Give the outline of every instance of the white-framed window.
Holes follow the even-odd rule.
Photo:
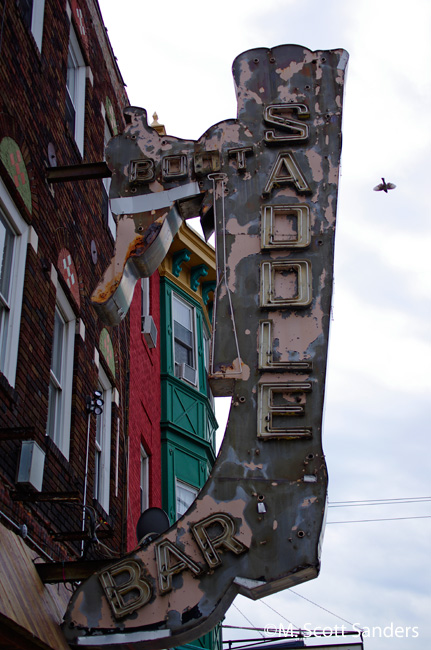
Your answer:
[[[140,502],[141,512],[144,512],[149,506],[149,458],[142,444],[141,446],[140,453]]]
[[[111,457],[111,424],[112,402],[112,387],[106,374],[100,365],[99,372],[99,378],[98,389],[102,394],[102,399],[104,402],[102,413],[96,416],[95,458],[94,497],[100,504],[107,514],[109,514]]]
[[[155,348],[157,344],[157,328],[153,318],[150,314],[150,277],[141,278],[141,331],[147,344],[150,349]]]
[[[109,177],[103,179],[104,189],[105,193],[103,205],[104,215],[107,221],[107,224],[113,236],[114,240],[116,239],[116,222],[113,215],[110,207],[109,196],[110,189],[111,183],[111,178]],[[111,130],[107,119],[104,113],[104,146],[105,150],[108,143],[112,136]],[[105,153],[104,155],[104,161],[105,159]]]
[[[211,404],[214,409],[214,397],[211,390],[208,379],[208,376],[210,368],[210,355],[211,339],[209,334],[205,326],[204,327],[203,347],[204,353],[204,360],[206,372],[205,379],[205,386],[206,392]]]
[[[74,28],[71,23],[70,29],[67,68],[66,93],[66,120],[74,137],[79,150],[82,156],[84,151],[84,132],[85,110],[85,93],[86,71],[85,63]]]
[[[30,229],[16,208],[4,184],[0,178],[0,369],[11,386],[15,386],[23,291],[27,247]]]
[[[176,478],[175,480],[176,502],[176,515],[177,519],[181,517],[187,510],[196,498],[200,490]]]
[[[195,311],[193,307],[175,294],[173,294],[172,301],[172,311],[173,327],[175,375],[180,378],[185,380],[194,385],[197,384],[196,343],[196,336]]]
[[[141,279],[141,314],[142,320],[146,316],[150,315],[150,277],[145,277]]]
[[[67,459],[69,458],[70,442],[71,412],[73,381],[73,364],[75,329],[76,317],[62,289],[58,284],[57,289],[57,298],[55,310],[49,388],[48,415],[46,432]]]
[[[24,22],[31,31],[39,50],[41,51],[43,30],[44,10],[45,0],[19,0],[19,5],[23,18]]]
[[[207,372],[209,372],[210,366],[210,345],[211,341],[210,336],[206,330],[206,328],[204,328],[204,351],[205,367]]]

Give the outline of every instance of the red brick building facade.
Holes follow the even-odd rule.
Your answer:
[[[0,40],[0,520],[0,646],[13,643],[13,648],[65,647],[59,626],[70,591],[44,586],[31,560],[37,555],[42,563],[119,556],[127,550],[127,469],[134,466],[136,450],[128,445],[128,385],[139,388],[141,380],[129,365],[129,316],[116,328],[107,328],[97,317],[89,298],[114,252],[115,224],[109,212],[107,197],[109,179],[70,180],[71,168],[83,179],[82,164],[103,162],[105,142],[123,128],[123,108],[129,103],[96,0],[19,0],[2,5]],[[146,350],[141,340],[142,369],[150,402],[160,401],[147,373],[158,370],[157,353]],[[90,408],[95,389],[102,393],[103,411],[99,416]],[[61,182],[50,182],[51,174],[66,166]],[[155,454],[154,468],[161,465]],[[147,426],[141,436],[146,441]],[[158,432],[150,431],[155,441]],[[131,429],[140,425],[131,421]],[[133,330],[132,337],[142,337]]]
[[[129,454],[127,532],[127,542],[128,550],[132,550],[137,544],[136,528],[141,512],[149,507],[161,507],[162,498],[161,491],[160,423],[161,411],[160,356],[160,286],[159,273],[155,272],[150,278],[143,280],[137,284],[130,310],[130,376],[129,399]]]
[[[60,625],[74,582],[82,579],[82,565],[89,560],[100,561],[121,556],[137,545],[136,526],[143,509],[162,505],[161,453],[161,345],[166,339],[160,331],[160,272],[138,283],[129,313],[118,327],[106,327],[91,305],[91,295],[114,253],[116,225],[109,208],[109,180],[103,162],[106,142],[125,128],[123,112],[129,101],[105,29],[97,0],[14,0],[2,5],[0,37],[0,564],[0,645],[14,650],[40,648],[67,649]],[[97,399],[104,401],[99,414]]]

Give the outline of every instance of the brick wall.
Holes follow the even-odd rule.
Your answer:
[[[78,494],[78,502],[83,500],[88,418],[84,399],[97,388],[98,368],[95,362],[95,349],[112,384],[120,395],[119,406],[113,405],[111,448],[111,484],[109,517],[99,508],[96,512],[108,523],[101,525],[108,536],[103,541],[116,552],[124,550],[126,541],[123,520],[125,513],[125,438],[127,433],[128,319],[120,327],[109,329],[115,355],[115,376],[111,373],[98,347],[100,333],[103,327],[90,304],[90,296],[113,253],[114,241],[102,215],[102,180],[64,182],[48,187],[45,170],[50,142],[54,147],[58,166],[102,161],[104,149],[104,117],[101,107],[108,97],[113,106],[118,127],[123,128],[122,108],[127,104],[127,96],[104,35],[104,27],[99,22],[98,5],[92,0],[79,2],[87,37],[80,44],[87,65],[84,150],[83,159],[65,120],[66,80],[70,24],[65,0],[46,0],[42,47],[40,52],[16,2],[7,3],[4,12],[0,70],[0,141],[7,136],[17,143],[26,166],[31,189],[31,212],[16,189],[6,166],[0,163],[0,174],[19,212],[37,237],[37,247],[28,244],[25,273],[16,380],[13,387],[0,372],[0,510],[14,522],[27,524],[31,538],[57,560],[80,555],[80,541],[56,541],[56,534],[81,530],[81,506],[53,502],[35,503],[28,501],[30,490],[17,489],[15,478],[22,439],[34,439],[46,453],[43,492]],[[56,287],[52,280],[51,268],[57,270],[58,282],[64,291],[78,323],[74,351],[70,452],[68,461],[46,434]],[[60,251],[66,248],[74,261],[79,291],[75,296],[63,279],[57,264]],[[93,504],[95,418],[91,415],[87,502]],[[92,260],[91,241],[97,244],[97,264]],[[117,471],[117,420],[120,439]],[[117,474],[119,490],[116,496],[114,479]],[[13,500],[14,495],[25,500]]]
[[[130,381],[129,404],[129,470],[127,536],[129,551],[136,546],[136,525],[140,515],[140,466],[141,444],[149,457],[149,507],[161,507],[161,471],[160,448],[160,410],[161,406],[160,377],[160,301],[159,276],[157,271],[150,279],[150,313],[154,320],[158,331],[156,348],[149,348],[141,331],[141,285],[137,285],[130,311]]]

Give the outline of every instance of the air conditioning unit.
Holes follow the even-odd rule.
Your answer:
[[[178,366],[178,377],[196,386],[196,381],[197,373],[196,369],[192,367],[185,363],[183,363]]]
[[[43,477],[44,471],[45,453],[35,441],[23,441],[22,444],[19,464],[16,482],[27,487],[31,487],[40,492],[42,488]]]
[[[157,329],[153,319],[151,315],[147,315],[142,317],[142,333],[149,348],[155,348],[157,343]]]

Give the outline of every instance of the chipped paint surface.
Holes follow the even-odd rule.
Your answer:
[[[224,441],[210,477],[193,505],[169,531],[123,558],[135,589],[122,600],[126,587],[115,583],[115,563],[81,585],[73,596],[65,617],[64,632],[70,644],[88,648],[96,633],[98,647],[150,650],[188,643],[210,630],[221,618],[237,593],[257,599],[316,577],[320,567],[320,546],[325,512],[327,475],[321,439],[322,417],[333,273],[333,250],[340,151],[341,110],[347,53],[342,50],[312,52],[300,46],[287,45],[246,51],[234,60],[233,71],[238,104],[238,118],[213,125],[197,142],[159,135],[148,126],[144,109],[128,108],[128,128],[109,143],[107,160],[113,171],[111,198],[137,197],[139,205],[149,205],[156,195],[199,184],[199,192],[167,204],[162,216],[146,211],[120,217],[127,241],[117,242],[116,260],[105,281],[113,286],[98,289],[105,300],[97,310],[111,325],[120,320],[133,279],[158,262],[182,219],[200,214],[207,235],[215,225],[218,280],[215,295],[212,350],[211,385],[215,395],[232,395],[232,405]],[[263,220],[265,210],[276,206],[274,219]],[[161,232],[151,231],[158,218]]]

